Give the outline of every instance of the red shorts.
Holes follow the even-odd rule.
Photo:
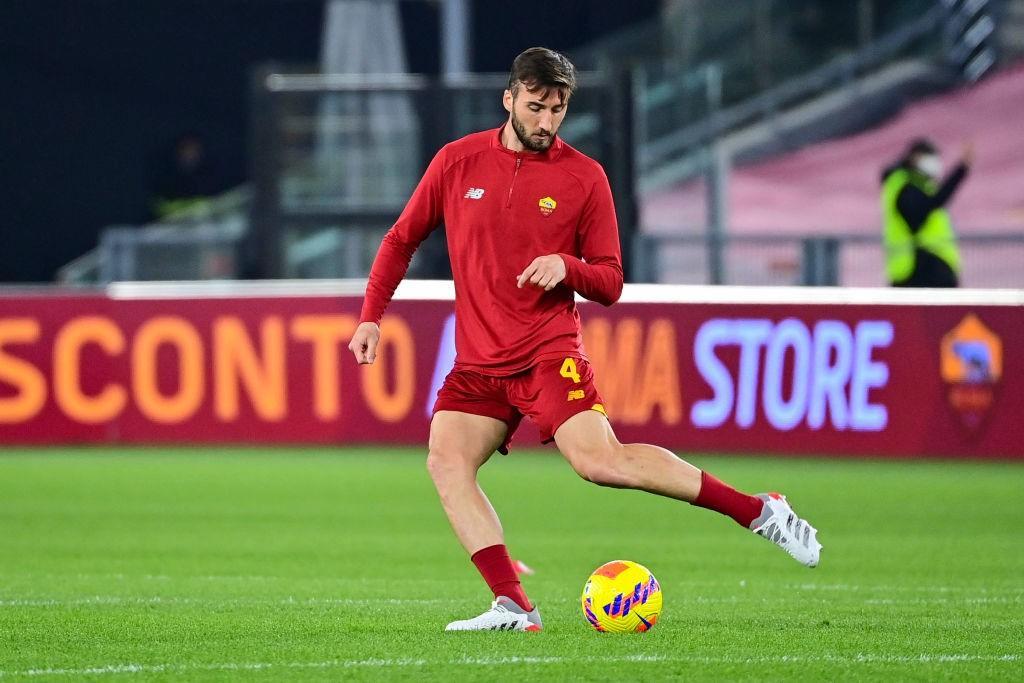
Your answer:
[[[593,370],[586,360],[575,358],[543,361],[523,372],[508,376],[490,376],[467,370],[454,370],[448,374],[438,394],[433,411],[455,411],[495,418],[506,423],[508,428],[505,440],[498,451],[507,455],[513,435],[525,414],[537,424],[544,444],[552,441],[556,430],[570,417],[587,410],[595,410],[606,415],[602,400],[595,387]]]

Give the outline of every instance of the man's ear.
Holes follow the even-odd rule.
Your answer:
[[[506,89],[503,95],[503,105],[506,111],[510,113],[513,111],[513,103],[514,98],[510,90]]]

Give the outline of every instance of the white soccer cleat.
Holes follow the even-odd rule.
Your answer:
[[[783,496],[777,493],[769,493],[756,496],[764,501],[763,513],[749,526],[753,532],[773,542],[802,564],[812,568],[818,565],[822,546],[816,539],[817,530],[805,521],[799,518]]]
[[[472,631],[495,630],[518,631],[542,631],[542,624],[538,609],[535,605],[533,611],[527,612],[511,599],[504,596],[500,596],[493,601],[490,609],[478,616],[471,619],[451,622],[446,627],[445,631]]]

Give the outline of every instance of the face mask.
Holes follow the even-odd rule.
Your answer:
[[[916,168],[922,173],[932,178],[938,178],[942,172],[942,163],[941,158],[937,155],[926,155],[918,158],[916,164]]]

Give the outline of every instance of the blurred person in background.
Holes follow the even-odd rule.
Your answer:
[[[173,145],[171,153],[161,169],[153,202],[153,211],[156,219],[161,220],[185,210],[195,210],[207,205],[212,197],[225,189],[220,186],[215,169],[209,158],[205,141],[199,133],[191,131],[178,136]]]
[[[499,128],[475,133],[446,145],[435,156],[398,220],[384,238],[369,275],[360,321],[349,346],[359,364],[373,363],[380,338],[380,321],[419,244],[444,220],[456,294],[456,362],[437,395],[430,430],[427,466],[453,530],[495,597],[490,609],[477,617],[448,623],[447,630],[492,630],[541,631],[540,613],[527,597],[506,546],[499,517],[477,482],[478,471],[497,450],[505,454],[524,415],[536,422],[545,443],[553,441],[579,476],[598,485],[647,491],[718,512],[782,548],[804,566],[817,566],[821,547],[815,529],[797,516],[781,494],[745,494],[656,445],[619,443],[609,421],[584,349],[575,294],[610,307],[622,294],[623,276],[617,222],[609,183],[601,166],[557,137],[576,83],[576,69],[564,55],[546,48],[530,48],[515,58],[502,101],[509,117]],[[527,495],[530,482],[520,482]]]
[[[958,287],[961,258],[954,229],[946,206],[966,176],[973,158],[972,148],[965,144],[961,160],[946,177],[942,178],[943,164],[939,149],[930,140],[922,138],[913,141],[898,162],[885,169],[882,178],[882,202],[887,276],[893,287]]]

